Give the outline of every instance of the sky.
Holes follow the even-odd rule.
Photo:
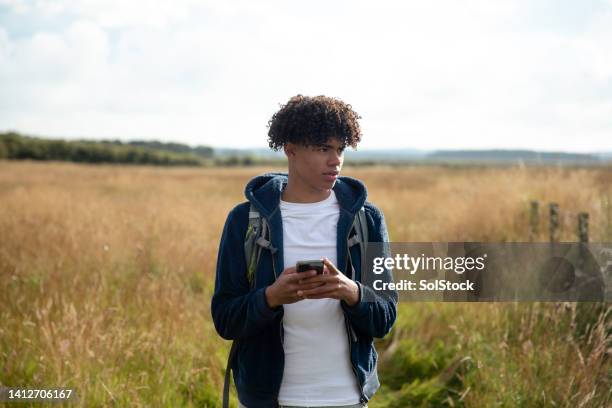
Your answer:
[[[85,139],[156,140],[217,147],[267,147],[267,121],[293,94],[334,96],[350,104],[359,115],[363,136],[359,149],[391,148],[438,149],[529,149],[549,151],[597,152],[612,151],[612,0],[478,0],[380,1],[172,0],[164,1],[120,0],[0,0],[0,131],[11,130],[50,138]]]

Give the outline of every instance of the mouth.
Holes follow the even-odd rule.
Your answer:
[[[335,181],[337,178],[339,174],[339,171],[331,171],[323,173],[323,176],[329,181]]]

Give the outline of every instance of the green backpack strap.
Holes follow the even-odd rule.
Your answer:
[[[251,203],[249,211],[249,222],[245,236],[244,243],[244,249],[247,272],[247,277],[250,287],[252,287],[254,280],[254,276],[259,254],[256,246],[256,242],[263,226],[262,218],[259,213]]]
[[[265,218],[261,216],[257,209],[256,209],[251,202],[249,212],[249,222],[245,236],[244,245],[245,259],[247,267],[247,279],[251,288],[253,287],[254,283],[255,272],[263,249],[267,249],[273,254],[278,250],[271,245],[269,227]]]

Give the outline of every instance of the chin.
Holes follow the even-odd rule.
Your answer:
[[[332,189],[335,183],[317,183],[319,184],[315,184],[311,187],[313,187],[317,190],[322,191],[320,192],[328,191]]]

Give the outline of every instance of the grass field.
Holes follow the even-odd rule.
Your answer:
[[[244,183],[267,168],[173,168],[89,165],[0,161],[0,384],[16,387],[73,387],[81,399],[74,406],[220,406],[220,394],[229,344],[216,335],[209,309],[218,241],[228,210],[243,199]],[[390,336],[378,342],[382,386],[369,407],[450,406],[481,407],[598,407],[612,405],[612,333],[610,304],[523,303],[519,304],[416,303],[400,305],[398,321]],[[369,199],[383,209],[392,241],[527,241],[529,200],[557,201],[561,209],[561,240],[575,241],[576,212],[589,211],[591,241],[612,242],[612,169],[606,168],[380,167],[345,168],[344,174],[360,178],[368,184]],[[546,225],[543,219],[538,240],[546,241]]]

